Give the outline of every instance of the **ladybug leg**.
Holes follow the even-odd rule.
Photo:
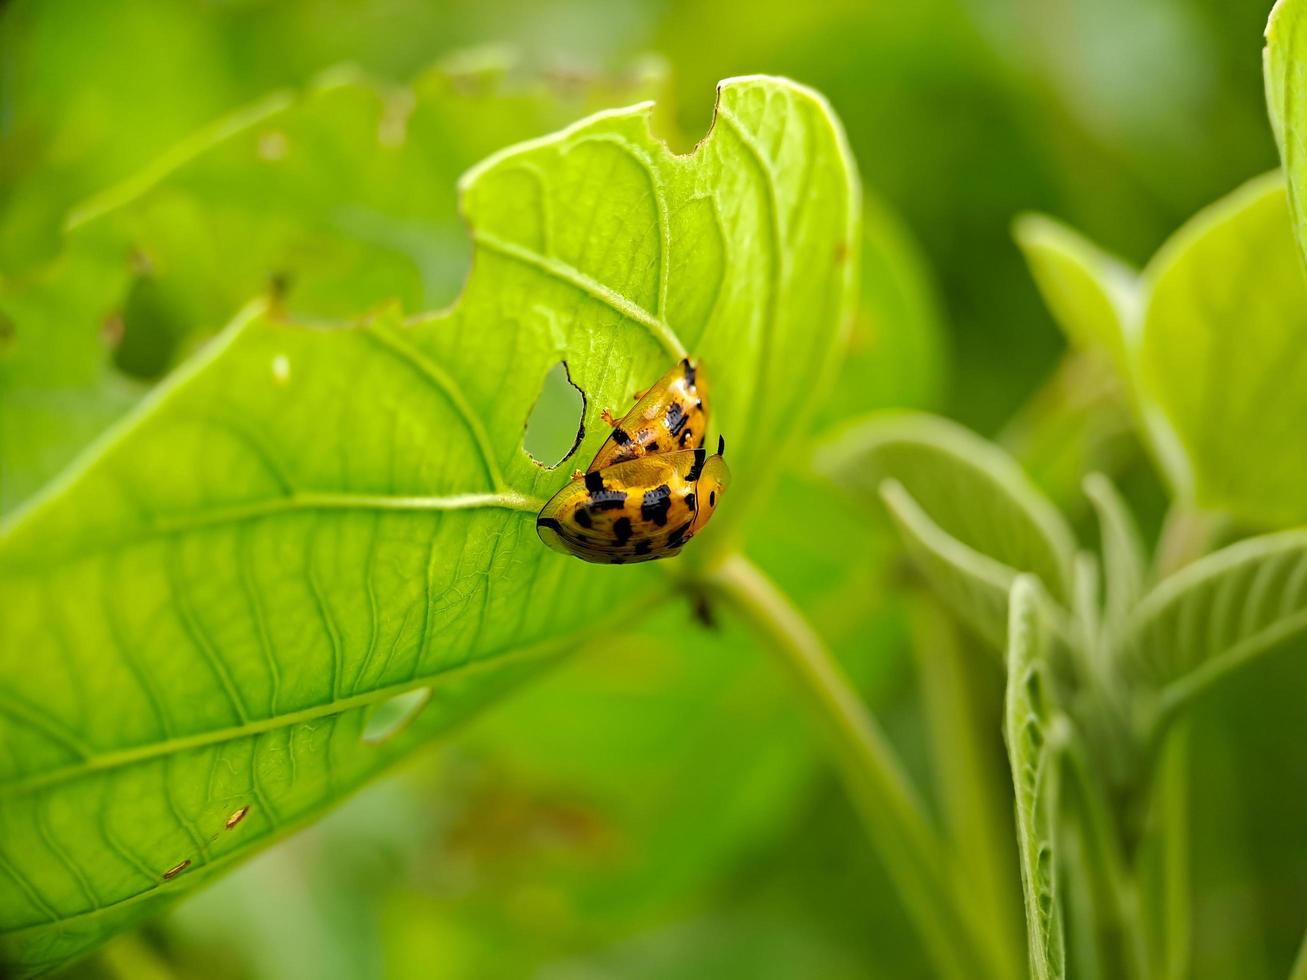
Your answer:
[[[582,470],[578,469],[573,469],[571,479],[575,480],[583,478],[586,474]]]
[[[601,419],[611,427],[615,428],[620,424],[620,420],[613,416],[609,409],[606,408],[601,411]]]

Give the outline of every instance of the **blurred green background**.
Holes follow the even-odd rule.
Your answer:
[[[1017,212],[1048,211],[1137,264],[1196,209],[1277,162],[1262,96],[1260,52],[1267,0],[873,0],[857,3],[503,2],[172,0],[15,2],[0,7],[0,277],[17,292],[58,278],[67,218],[83,201],[134,176],[199,129],[280,87],[302,88],[328,68],[349,62],[383,83],[459,89],[485,63],[513,65],[494,105],[449,107],[429,134],[430,178],[422,287],[393,286],[411,307],[452,300],[468,259],[452,213],[457,172],[504,142],[542,133],[605,103],[658,95],[664,135],[686,148],[707,128],[717,80],[751,71],[788,75],[822,90],[844,122],[869,195],[864,316],[853,353],[861,382],[835,391],[825,419],[894,403],[936,408],[989,435],[1004,433],[1064,504],[1068,497],[1040,426],[1058,415],[1058,390],[1042,388],[1064,349],[1009,235]],[[587,651],[313,827],[186,902],[139,934],[118,941],[78,973],[120,977],[307,978],[406,976],[675,977],[918,976],[928,969],[784,679],[726,625],[694,651],[666,649],[655,630],[629,638],[622,659]],[[832,506],[824,532],[870,557],[859,573],[790,533],[784,513],[810,491],[798,471],[783,485],[751,550],[817,619],[911,763],[926,755],[913,662],[911,596],[880,524]],[[250,292],[241,282],[212,290],[213,328]],[[1123,476],[1144,510],[1161,500],[1152,476],[1127,466]],[[116,363],[139,384],[185,353],[184,342],[156,363]],[[1214,768],[1237,770],[1238,749],[1211,737]],[[1244,819],[1229,806],[1205,811],[1214,835]],[[539,78],[557,98],[547,111],[529,109]],[[519,101],[510,123],[495,124],[504,91]],[[1211,892],[1218,909],[1242,908],[1239,897]],[[130,301],[154,303],[139,274]],[[1286,936],[1301,929],[1301,914],[1284,912]],[[1282,960],[1281,947],[1238,954]],[[1235,694],[1245,706],[1269,685]],[[308,304],[333,305],[324,288]]]

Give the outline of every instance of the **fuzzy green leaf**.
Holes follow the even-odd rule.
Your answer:
[[[1121,671],[1137,688],[1158,695],[1162,717],[1167,717],[1227,674],[1268,654],[1300,642],[1307,629],[1307,531],[1296,530],[1246,540],[1200,559],[1161,582],[1141,600],[1130,619],[1121,652]]]
[[[1116,487],[1105,475],[1094,473],[1085,478],[1084,489],[1097,515],[1100,530],[1103,572],[1106,590],[1105,614],[1109,629],[1114,632],[1120,628],[1144,591],[1147,575],[1146,550],[1134,519]]]
[[[783,79],[745,78],[722,84],[714,129],[691,156],[676,156],[648,130],[649,105],[600,114],[556,135],[497,154],[465,178],[462,197],[475,242],[474,270],[456,309],[412,322],[388,312],[352,326],[299,325],[253,307],[4,529],[0,548],[0,872],[0,960],[20,974],[54,968],[317,813],[405,752],[573,643],[667,592],[669,578],[655,567],[591,567],[546,550],[534,536],[534,510],[567,476],[535,465],[521,447],[523,426],[545,373],[562,358],[587,396],[584,459],[603,441],[598,411],[620,406],[688,349],[712,371],[715,428],[726,434],[736,482],[721,515],[729,524],[767,482],[805,417],[810,392],[828,376],[848,310],[858,209],[856,183],[838,126],[820,97]],[[431,699],[390,739],[365,740],[373,708],[399,694],[427,688]]]
[[[823,473],[851,491],[869,496],[880,492],[931,581],[971,626],[1001,650],[1007,622],[1006,601],[1014,577],[1023,571],[1037,575],[1053,597],[1067,605],[1076,543],[1063,518],[998,447],[949,421],[922,413],[886,412],[849,425],[818,451],[816,465]]]
[[[1016,799],[1016,820],[1026,912],[1031,975],[1039,980],[1051,980],[1065,976],[1062,912],[1057,892],[1058,876],[1054,823],[1058,805],[1059,727],[1065,723],[1051,703],[1053,681],[1048,659],[1051,636],[1040,614],[1039,583],[1028,575],[1015,581],[1009,603],[1011,619],[1008,631],[1007,682],[1004,717],[1004,730]]]

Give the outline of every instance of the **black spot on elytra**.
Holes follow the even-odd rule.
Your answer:
[[[695,493],[691,492],[686,495],[684,499],[687,508],[691,513],[695,512],[697,500]]]
[[[716,497],[715,489],[714,491],[710,491],[709,502],[710,508],[715,507]]]
[[[627,496],[627,492],[616,490],[605,490],[591,493],[589,505],[591,510],[600,511],[614,509],[620,509],[624,507]]]
[[[622,517],[613,524],[613,533],[618,545],[625,545],[631,538],[633,531],[631,522],[629,517]]]
[[[679,446],[684,449],[693,436],[693,430],[687,427],[681,434],[679,441]]]
[[[681,544],[690,528],[692,522],[687,522],[672,530],[668,536],[667,543],[669,547],[676,547]]]
[[[612,437],[615,443],[620,446],[626,446],[631,440],[629,434],[619,426],[613,430]]]
[[[560,523],[557,519],[545,517],[537,517],[537,527],[547,527],[557,532],[561,533],[562,527]]]
[[[693,464],[686,476],[687,481],[691,483],[696,482],[699,478],[705,465],[707,457],[706,451],[700,447],[693,451],[694,457]]]
[[[647,452],[651,454],[659,452],[659,447],[657,441],[651,441],[646,448]]]
[[[667,409],[666,418],[666,426],[673,436],[679,436],[682,429],[686,424],[688,420],[688,415],[682,405],[678,402],[672,402]]]
[[[670,488],[666,483],[644,493],[641,509],[641,515],[644,520],[652,522],[660,527],[666,525],[671,503],[671,493]]]
[[[592,520],[588,511],[583,508],[578,508],[574,514],[574,519],[577,524],[584,528],[588,529],[592,527]]]
[[[696,369],[689,359],[683,359],[682,363],[685,380],[688,386],[693,387],[696,383]]]
[[[600,472],[595,471],[585,474],[585,488],[593,494],[604,490],[603,478]]]
[[[652,549],[652,541],[646,538],[636,542],[635,547],[635,554],[640,555],[646,555],[650,553]]]

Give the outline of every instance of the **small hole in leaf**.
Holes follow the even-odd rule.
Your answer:
[[[560,362],[547,372],[538,398],[526,422],[523,446],[534,462],[543,467],[552,469],[558,466],[574,453],[584,437],[585,394],[572,382],[565,362]]]
[[[367,720],[361,737],[363,742],[369,744],[378,744],[392,737],[400,731],[416,717],[426,705],[431,695],[431,688],[425,687],[402,693],[376,705]]]
[[[186,332],[185,319],[166,286],[152,271],[144,269],[135,276],[124,300],[121,312],[112,320],[111,335],[117,333],[117,343],[113,353],[113,360],[118,369],[131,376],[145,380],[152,380],[162,376],[173,362]]]

